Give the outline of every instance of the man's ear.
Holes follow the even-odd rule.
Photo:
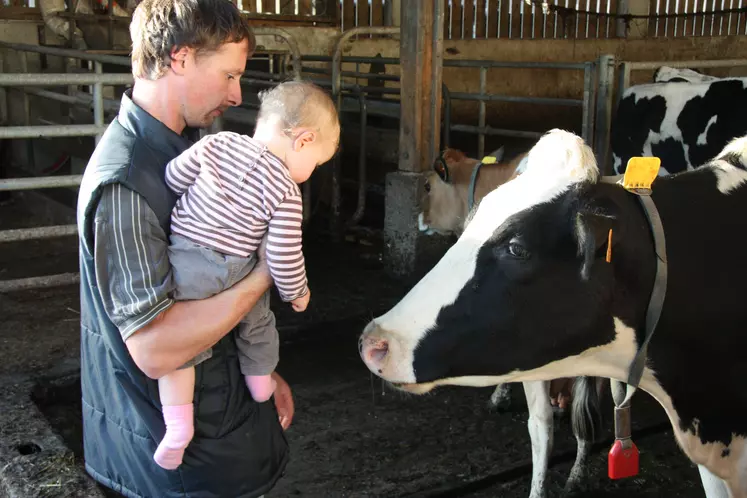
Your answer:
[[[583,256],[582,278],[588,279],[591,268],[597,259],[605,258],[610,252],[614,253],[614,247],[619,241],[619,233],[617,219],[609,213],[588,211],[579,211],[576,220],[576,231],[579,255]],[[610,231],[612,232],[610,243]]]
[[[293,144],[293,148],[295,152],[298,152],[304,147],[312,145],[316,139],[316,132],[309,130],[304,130],[296,137]]]
[[[184,73],[188,56],[189,56],[190,50],[188,47],[173,47],[170,56],[171,60],[171,64],[170,64],[172,71],[180,75]]]

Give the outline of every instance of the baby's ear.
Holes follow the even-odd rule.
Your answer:
[[[313,144],[317,139],[317,135],[314,131],[310,130],[303,130],[296,138],[294,142],[294,150],[297,152],[301,150],[305,146],[309,146]]]

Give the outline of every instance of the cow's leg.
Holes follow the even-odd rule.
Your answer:
[[[530,498],[544,498],[546,494],[546,481],[548,465],[553,443],[553,413],[550,401],[550,381],[545,381],[523,382],[529,412],[528,423],[532,454],[532,476]]]
[[[495,410],[500,412],[509,410],[511,405],[511,383],[505,383],[503,384],[498,384],[495,389],[490,398],[488,404],[489,410]]]
[[[700,474],[701,480],[705,493],[706,498],[735,498],[729,491],[724,481],[710,472],[707,468],[701,465],[698,465],[698,469]]]
[[[586,476],[590,452],[601,425],[600,395],[602,379],[586,377],[578,377],[573,384],[571,412],[571,419],[573,432],[577,440],[577,455],[564,490],[569,493],[581,489]]]

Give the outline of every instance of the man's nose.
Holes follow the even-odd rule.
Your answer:
[[[241,105],[242,101],[242,94],[240,82],[240,78],[236,78],[231,84],[228,95],[228,101],[229,105],[233,106],[237,106]]]

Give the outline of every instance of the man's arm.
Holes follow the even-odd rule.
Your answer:
[[[155,215],[141,196],[120,185],[110,185],[105,188],[96,213],[95,230],[95,258],[97,282],[107,313],[112,321],[117,326],[134,361],[145,374],[154,379],[169,373],[217,342],[235,326],[272,284],[265,262],[261,261],[245,279],[226,291],[203,300],[175,302],[171,297],[173,283],[168,255],[168,240]]]

